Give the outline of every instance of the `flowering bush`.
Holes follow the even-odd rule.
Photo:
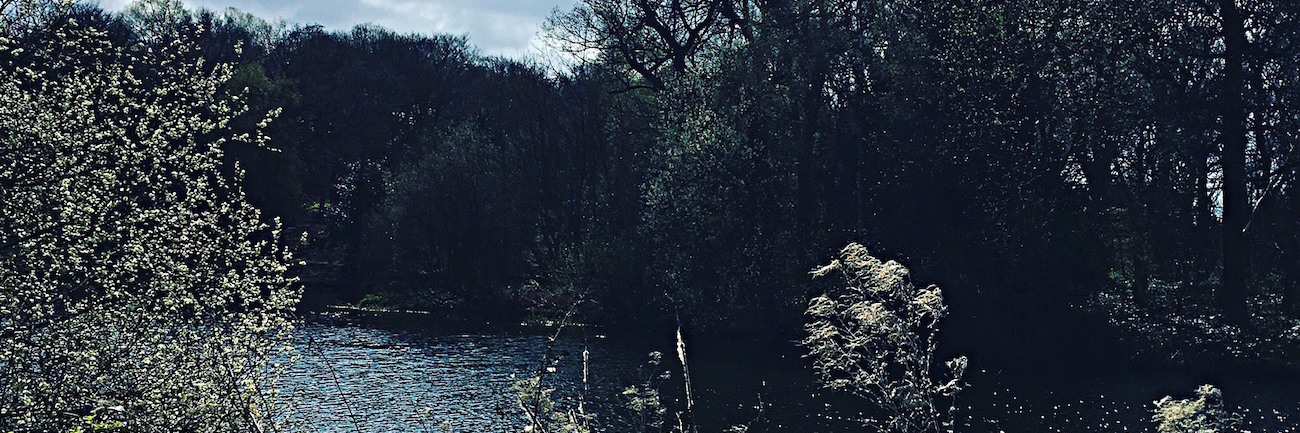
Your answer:
[[[1224,407],[1222,393],[1218,388],[1211,385],[1201,385],[1196,391],[1196,398],[1177,400],[1167,396],[1155,402],[1156,409],[1153,421],[1157,423],[1157,431],[1161,433],[1218,433],[1239,431],[1240,418],[1229,413]]]
[[[963,386],[961,379],[967,364],[965,356],[946,362],[951,372],[948,381],[936,381],[931,374],[932,360],[936,347],[937,324],[947,313],[940,288],[933,286],[918,290],[910,281],[908,270],[895,261],[882,262],[869,254],[865,247],[855,243],[843,248],[838,259],[813,271],[814,277],[822,277],[839,270],[847,285],[836,293],[821,295],[812,299],[806,313],[809,319],[805,326],[808,335],[803,341],[825,386],[864,398],[879,407],[881,415],[865,421],[877,430],[892,432],[931,432],[952,431],[955,406],[950,404],[947,410],[941,410],[939,400],[947,399],[951,404]]]
[[[55,2],[4,2],[0,31],[0,239],[0,431],[71,431],[93,415],[96,426],[118,426],[131,431],[258,431],[274,416],[268,386],[272,359],[298,297],[295,281],[285,275],[290,258],[279,242],[279,227],[265,224],[234,181],[221,175],[222,144],[232,141],[261,142],[259,134],[231,132],[228,122],[243,110],[239,100],[221,97],[218,88],[231,73],[227,65],[206,65],[186,33],[154,46],[121,47],[93,23],[50,12]]]

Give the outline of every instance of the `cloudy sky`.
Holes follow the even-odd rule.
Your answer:
[[[404,33],[438,33],[467,34],[473,44],[485,54],[518,57],[528,53],[542,23],[554,8],[571,9],[577,0],[183,0],[190,10],[202,8],[217,10],[234,7],[272,21],[281,17],[291,23],[317,23],[331,29],[349,29],[356,24],[373,23]],[[132,0],[98,0],[106,10],[120,10]]]

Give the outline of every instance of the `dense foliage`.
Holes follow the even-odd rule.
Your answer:
[[[586,0],[548,20],[546,35],[575,57],[561,68],[480,55],[463,36],[398,34],[369,24],[344,31],[266,21],[236,10],[191,12],[176,0],[144,0],[115,15],[87,5],[59,11],[53,0],[4,1],[2,210],[5,341],[74,334],[111,322],[78,322],[70,312],[94,308],[105,321],[174,317],[181,323],[260,323],[255,332],[273,333],[291,301],[275,217],[307,264],[300,271],[308,300],[425,309],[464,319],[558,313],[580,304],[582,321],[669,327],[683,321],[688,335],[749,333],[787,339],[797,334],[808,299],[822,292],[804,279],[804,266],[847,240],[858,240],[936,280],[953,310],[949,347],[986,358],[1054,357],[1054,365],[1086,364],[1097,351],[1090,314],[1105,315],[1130,342],[1152,333],[1199,340],[1248,364],[1265,352],[1269,362],[1294,365],[1300,332],[1300,139],[1300,10],[1294,2],[1267,0],[1108,2],[1065,0],[1001,1],[695,0]],[[28,358],[41,344],[15,343],[0,368],[21,371],[28,359],[54,359],[83,376],[96,357]],[[149,333],[129,322],[150,338],[183,340],[185,333]],[[195,333],[241,328],[201,325]],[[1154,351],[1186,344],[1145,345]]]
[[[945,286],[964,326],[952,338],[1011,335],[988,343],[987,352],[1017,357],[1024,346],[1072,360],[1080,352],[1081,306],[1105,304],[1090,311],[1179,311],[1275,337],[1291,327],[1300,302],[1300,244],[1297,199],[1297,10],[1289,2],[942,2],[924,7],[910,2],[694,0],[677,2],[590,0],[552,17],[545,28],[556,47],[576,53],[575,62],[558,71],[524,61],[481,56],[462,36],[398,34],[370,25],[344,32],[267,22],[235,10],[128,14],[127,22],[169,20],[207,28],[198,43],[212,60],[239,64],[224,92],[248,89],[244,101],[256,111],[284,108],[266,130],[270,145],[228,144],[227,167],[244,166],[249,201],[284,221],[292,234],[306,232],[308,298],[354,303],[368,294],[390,306],[438,309],[464,318],[517,313],[528,307],[551,315],[582,299],[587,320],[670,323],[675,311],[700,332],[795,330],[809,290],[799,265],[852,238],[907,262]],[[247,129],[261,119],[244,115],[231,124]]]
[[[202,431],[260,431],[276,416],[274,403],[266,393],[272,358],[299,297],[292,280],[286,276],[289,256],[279,243],[279,229],[245,201],[241,188],[222,174],[223,145],[236,142],[259,145],[257,131],[237,131],[230,122],[247,108],[237,97],[223,97],[219,88],[230,74],[230,66],[205,62],[185,29],[173,29],[158,38],[118,39],[111,19],[94,10],[71,10],[58,2],[24,1],[6,5],[0,45],[0,229],[0,431],[69,431],[91,419],[98,428],[121,427],[143,432]]]

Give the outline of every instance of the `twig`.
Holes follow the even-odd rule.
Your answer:
[[[570,320],[576,312],[578,305],[583,301],[580,299],[571,305],[559,322],[553,335],[548,338],[546,350],[537,370],[536,376],[537,380],[532,401],[533,406],[532,411],[525,407],[524,409],[530,420],[535,432],[542,433],[547,433],[546,425],[540,418],[545,373],[553,355],[555,343],[563,329],[568,325]],[[521,407],[525,402],[521,401]]]
[[[358,417],[353,409],[351,404],[344,392],[335,370],[333,364],[326,359],[323,352],[317,344],[314,335],[308,345],[317,351],[317,355],[321,358],[328,369],[331,379],[340,399],[343,403],[348,415],[349,419],[357,433],[363,433],[364,431],[357,420]]]
[[[694,431],[695,424],[693,406],[692,388],[686,353],[686,346],[681,329],[682,329],[679,312],[675,309],[675,315],[677,323],[676,339],[677,341],[677,354],[682,366],[686,401],[687,417],[690,421],[692,431]]]

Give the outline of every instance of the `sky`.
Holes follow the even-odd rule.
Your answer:
[[[320,24],[329,29],[347,30],[358,24],[367,23],[377,24],[400,33],[444,33],[468,35],[472,44],[479,48],[482,54],[519,58],[533,52],[541,25],[555,7],[569,11],[578,0],[183,0],[187,8],[193,11],[202,8],[219,11],[231,6],[273,22],[282,18],[293,24]],[[120,11],[132,0],[98,0],[105,10]]]

